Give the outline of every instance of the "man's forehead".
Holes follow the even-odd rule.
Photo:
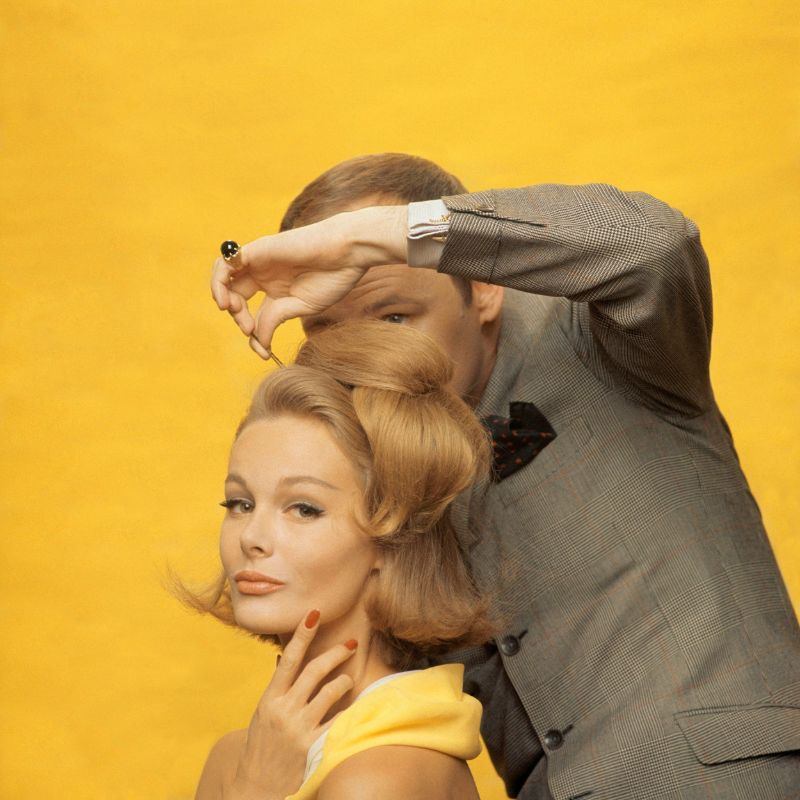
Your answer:
[[[349,293],[341,300],[321,313],[304,317],[304,326],[337,322],[352,316],[375,311],[384,306],[396,302],[424,300],[429,293],[429,283],[419,270],[403,264],[374,267],[367,271]]]

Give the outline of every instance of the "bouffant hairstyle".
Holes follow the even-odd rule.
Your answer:
[[[499,627],[489,594],[478,589],[450,519],[450,505],[459,493],[489,478],[491,446],[489,436],[471,409],[446,386],[451,377],[452,363],[429,337],[408,327],[372,320],[342,322],[314,336],[302,345],[295,363],[274,371],[261,381],[236,432],[236,438],[251,422],[283,416],[308,417],[324,422],[348,457],[362,480],[364,503],[357,523],[384,553],[383,566],[370,582],[364,604],[373,629],[373,638],[386,661],[399,670],[446,651],[488,641]],[[236,627],[225,573],[203,591],[191,591],[172,572],[170,590],[187,605]],[[276,636],[247,632],[260,640],[278,643]]]

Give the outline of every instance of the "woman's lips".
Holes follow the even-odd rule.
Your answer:
[[[266,581],[257,581],[237,580],[236,583],[238,590],[241,594],[254,595],[264,595],[275,591],[282,588],[283,584],[279,584]]]
[[[234,575],[239,592],[243,594],[260,595],[270,593],[280,588],[285,584],[282,581],[253,570],[241,570]]]

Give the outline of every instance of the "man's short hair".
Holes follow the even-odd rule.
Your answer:
[[[436,199],[444,196],[462,194],[468,191],[459,179],[427,159],[402,153],[382,153],[359,156],[337,164],[309,183],[290,204],[280,224],[280,231],[307,225],[329,217],[357,201],[376,196],[388,202],[408,203]],[[469,305],[472,298],[470,281],[456,276],[451,276],[463,297],[465,304]]]

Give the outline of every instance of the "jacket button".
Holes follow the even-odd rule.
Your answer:
[[[544,744],[548,749],[553,750],[560,748],[563,743],[563,736],[561,732],[552,728],[544,734],[543,741]]]
[[[518,638],[512,635],[507,635],[502,638],[499,644],[499,648],[504,655],[511,656],[515,655],[520,650],[520,644]]]

